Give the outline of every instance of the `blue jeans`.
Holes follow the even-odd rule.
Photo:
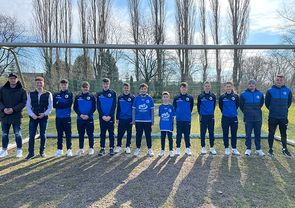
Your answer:
[[[35,155],[34,154],[34,150],[35,138],[38,125],[39,125],[40,129],[40,149],[39,153],[41,154],[44,153],[45,148],[46,136],[46,132],[48,119],[47,118],[39,119],[33,120],[35,119],[30,118],[29,125],[29,150],[28,148],[29,154]]]
[[[15,141],[17,145],[17,148],[20,149],[22,148],[22,142],[21,127],[21,123],[11,124],[2,123],[2,147],[3,149],[7,149],[9,142],[9,133],[10,127],[12,124],[15,137]]]
[[[245,122],[246,137],[246,141],[245,144],[247,148],[247,149],[251,149],[252,140],[251,136],[253,128],[254,129],[255,141],[256,150],[260,150],[261,148],[260,142],[261,138],[261,130],[262,122],[260,121],[254,121],[252,122]]]

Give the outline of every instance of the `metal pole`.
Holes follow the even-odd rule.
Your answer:
[[[17,56],[15,52],[12,48],[9,48],[8,51],[10,51],[13,55],[15,59],[16,64],[18,72],[20,76],[21,82],[23,86],[24,89],[26,89],[25,81],[24,80],[20,67],[19,62]]]

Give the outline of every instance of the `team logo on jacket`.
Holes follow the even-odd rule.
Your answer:
[[[166,113],[161,114],[162,119],[169,119],[170,115],[167,111]]]
[[[230,98],[234,101],[235,99],[235,97]]]
[[[209,97],[209,100],[213,100],[213,98],[211,97]]]
[[[126,99],[130,102],[131,100],[131,98]]]
[[[90,97],[89,96],[85,99],[90,100]]]
[[[284,90],[283,95],[287,95],[287,91],[286,93]]]
[[[145,111],[149,108],[148,107],[146,104],[142,104],[138,106],[138,109],[141,111]]]
[[[110,92],[108,95],[108,97],[111,97],[112,96]]]
[[[65,96],[66,99],[70,97],[69,96],[67,93]]]
[[[187,96],[186,101],[189,101],[189,98]]]
[[[260,96],[258,95],[255,97],[258,99],[260,99]]]
[[[149,103],[151,102],[148,100],[146,100],[147,105]]]
[[[167,111],[171,113],[173,111],[171,109],[167,109],[169,110]]]

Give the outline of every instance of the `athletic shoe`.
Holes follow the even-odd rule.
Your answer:
[[[260,156],[265,156],[265,153],[260,149],[261,150],[256,150],[256,153]]]
[[[153,158],[154,154],[152,149],[148,149],[148,154],[151,158],[152,156]]]
[[[179,156],[181,152],[180,149],[181,148],[176,148],[176,156]]]
[[[72,157],[73,156],[72,151],[71,149],[68,149],[66,155],[68,157]]]
[[[130,154],[131,152],[131,151],[130,147],[126,147],[125,152],[126,154]]]
[[[292,157],[291,153],[289,152],[287,148],[283,148],[282,151],[283,154],[287,157]]]
[[[210,154],[214,155],[218,154],[217,153],[214,147],[211,147],[210,150]]]
[[[0,158],[4,158],[4,157],[8,156],[8,152],[5,148],[5,151],[3,148],[0,152]]]
[[[159,158],[160,157],[164,156],[164,150],[161,150],[159,154]]]
[[[251,154],[251,150],[250,149],[246,149],[245,154],[246,156],[250,156]]]
[[[22,149],[17,149],[16,156],[16,158],[20,158],[23,157],[23,153]]]
[[[232,149],[232,154],[236,156],[239,156],[240,154],[238,150],[236,149]]]
[[[230,151],[229,148],[225,148],[225,155],[229,156],[230,155]]]
[[[43,152],[40,152],[40,157],[44,158],[48,156]]]
[[[89,155],[93,155],[94,153],[94,149],[93,148],[89,148]]]
[[[115,153],[119,153],[121,151],[121,147],[119,146],[117,146],[114,151]]]
[[[206,148],[207,147],[202,147],[201,150],[201,154],[204,155],[207,153]]]
[[[113,156],[115,153],[113,148],[110,148],[110,153],[109,151],[110,156]]]
[[[81,156],[84,155],[84,149],[79,149],[76,154],[77,156]]]
[[[56,159],[57,158],[62,156],[63,154],[63,150],[59,149],[58,149],[55,154]]]
[[[189,156],[191,156],[191,152],[190,148],[186,148],[186,149],[185,153]]]
[[[271,158],[272,157],[274,156],[274,153],[272,149],[269,149],[268,154]]]
[[[28,154],[26,158],[24,159],[29,160],[30,160],[34,158],[34,154]]]
[[[105,148],[101,148],[98,154],[98,156],[104,156],[106,153]]]
[[[174,157],[174,153],[172,149],[170,152],[169,150],[169,155],[171,158]]]
[[[138,156],[140,152],[140,148],[136,148],[134,152],[134,156],[138,157],[136,156]]]

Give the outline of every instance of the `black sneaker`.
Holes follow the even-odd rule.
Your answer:
[[[114,149],[112,148],[110,148],[110,156],[112,156],[116,153],[114,153]]]
[[[103,148],[99,151],[98,156],[104,156],[106,153],[104,148]]]
[[[268,154],[271,158],[272,157],[274,156],[273,150],[271,149],[269,149]]]
[[[34,154],[28,154],[26,158],[24,159],[29,160],[30,160],[34,158]]]
[[[283,154],[287,157],[292,157],[291,153],[289,152],[287,148],[283,148],[282,151]]]

